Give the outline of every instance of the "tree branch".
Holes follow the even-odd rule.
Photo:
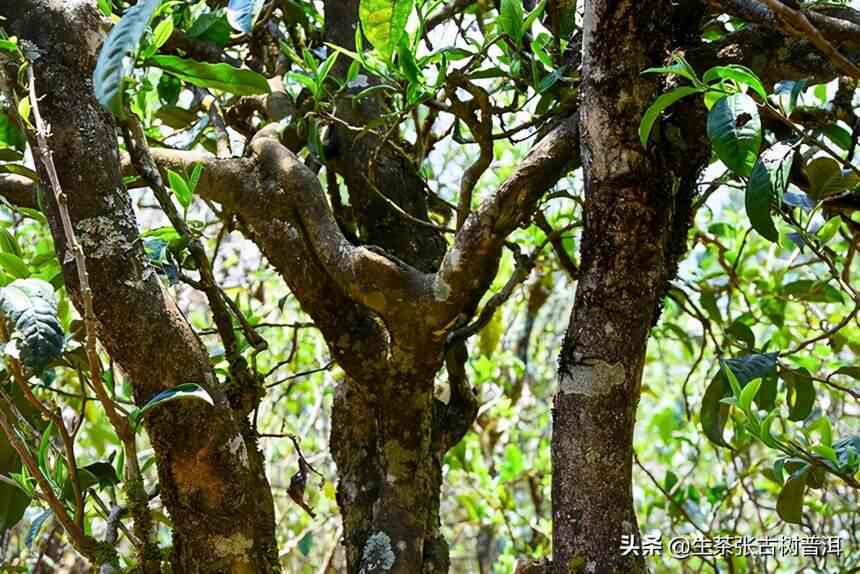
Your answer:
[[[787,29],[794,35],[807,38],[823,53],[831,60],[842,73],[860,79],[860,69],[837,50],[807,18],[804,14],[785,5],[778,0],[762,0],[774,13],[788,25]]]
[[[446,254],[439,271],[433,279],[433,293],[437,303],[434,309],[433,323],[439,326],[446,326],[460,313],[471,315],[496,273],[505,238],[519,226],[525,224],[531,216],[540,197],[568,171],[579,164],[579,137],[578,118],[576,113],[563,120],[536,144],[510,177],[502,184],[493,196],[486,200],[469,217],[458,233],[452,249]]]
[[[160,170],[189,171],[198,163],[204,166],[196,192],[202,197],[221,204],[228,211],[238,215],[247,232],[286,281],[304,309],[313,319],[329,343],[333,355],[341,366],[360,373],[372,371],[382,359],[385,338],[382,327],[377,323],[369,309],[355,302],[329,274],[307,233],[294,204],[310,201],[323,202],[317,209],[328,208],[316,177],[278,141],[274,126],[260,131],[251,146],[256,156],[248,158],[219,159],[205,152],[173,150],[154,148],[150,152]],[[332,240],[336,225],[330,213],[325,224],[325,237],[319,237],[330,256],[339,257],[354,249],[345,239],[339,229]],[[134,175],[134,167],[126,161],[124,167],[126,175]],[[327,247],[330,239],[336,243]]]

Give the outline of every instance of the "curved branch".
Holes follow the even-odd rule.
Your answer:
[[[811,42],[823,53],[827,56],[842,73],[860,79],[860,68],[850,61],[824,37],[817,27],[811,23],[803,13],[790,8],[778,0],[762,0],[786,25],[789,33],[801,37],[806,38]]]
[[[433,293],[437,303],[432,320],[439,326],[447,326],[460,312],[470,316],[481,297],[495,276],[504,241],[509,234],[529,220],[541,196],[565,174],[579,164],[579,131],[578,114],[574,114],[561,122],[536,144],[510,177],[502,184],[493,196],[486,200],[469,217],[456,236],[454,245],[444,258],[440,269],[433,278]]]
[[[259,169],[264,178],[278,182],[283,194],[282,206],[269,206],[277,210],[277,217],[298,226],[313,247],[316,257],[341,289],[355,300],[385,317],[413,316],[412,303],[423,295],[424,275],[403,262],[370,248],[353,246],[341,232],[326,201],[318,179],[294,154],[281,144],[273,129],[264,128],[249,145],[259,163]]]

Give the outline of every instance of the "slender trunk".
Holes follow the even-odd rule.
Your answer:
[[[133,387],[135,403],[142,405],[160,391],[184,383],[195,383],[206,389],[214,399],[214,407],[199,401],[178,401],[158,408],[143,419],[155,452],[161,496],[173,522],[173,571],[179,573],[267,573],[279,571],[274,530],[274,509],[271,494],[253,432],[244,416],[231,410],[211,368],[205,348],[162,287],[143,250],[131,202],[121,180],[115,124],[94,98],[91,77],[103,24],[94,2],[49,0],[20,0],[0,3],[5,31],[31,43],[40,53],[33,63],[42,113],[52,128],[51,146],[75,231],[85,251],[101,342],[123,370]],[[59,260],[63,262],[66,285],[79,310],[82,302],[73,259],[69,257],[53,196],[46,193],[44,210],[50,222]]]
[[[575,302],[561,356],[559,390],[554,399],[552,457],[553,469],[554,573],[580,572],[629,573],[646,571],[643,558],[620,552],[622,534],[639,536],[632,495],[632,440],[648,335],[659,313],[659,302],[674,271],[676,255],[684,250],[690,204],[678,192],[680,180],[660,153],[649,153],[640,146],[637,135],[638,122],[659,87],[653,79],[640,76],[642,70],[663,60],[671,38],[671,1],[647,2],[591,0],[585,4],[580,129],[586,193],[585,221],[581,251],[581,267]]]

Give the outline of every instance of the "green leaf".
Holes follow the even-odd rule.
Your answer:
[[[775,408],[775,400],[778,393],[778,378],[775,372],[770,373],[762,378],[762,384],[758,392],[755,397],[755,402],[760,410],[764,410],[769,412]]]
[[[752,354],[742,357],[727,359],[724,362],[729,366],[739,382],[743,385],[754,379],[773,374],[775,371],[777,363],[777,353],[764,353],[762,354]]]
[[[808,473],[808,466],[793,473],[789,479],[785,482],[777,500],[777,513],[785,522],[801,524],[802,516],[803,499]]]
[[[156,66],[177,77],[194,85],[201,87],[219,90],[240,95],[253,95],[270,93],[270,88],[268,82],[264,76],[251,70],[237,68],[225,63],[212,64],[168,55],[157,55],[147,60],[147,64]]]
[[[30,121],[29,119],[31,111],[31,105],[29,95],[19,100],[17,107],[17,112],[22,121],[26,124],[30,126]]]
[[[265,0],[230,0],[227,9],[227,19],[230,25],[236,30],[245,33],[250,33],[265,3]]]
[[[672,57],[673,64],[670,66],[649,68],[640,73],[643,74],[671,74],[678,75],[687,79],[692,82],[695,86],[700,88],[704,85],[698,78],[694,70],[682,55],[675,53]]]
[[[359,7],[359,17],[364,34],[370,42],[382,55],[385,61],[389,62],[393,53],[406,31],[406,26],[413,7],[413,0],[361,0]]]
[[[25,134],[19,128],[17,123],[6,113],[0,112],[0,148],[8,148],[20,151],[25,149],[27,142]]]
[[[151,53],[147,55],[155,54],[168,40],[173,33],[174,29],[174,23],[172,17],[167,17],[159,22],[159,24],[154,28],[152,42],[149,49]]]
[[[708,288],[703,288],[700,295],[700,303],[710,319],[718,324],[722,324],[723,320],[719,307],[715,291]]]
[[[189,38],[198,38],[215,43],[219,46],[224,47],[229,42],[232,31],[232,29],[225,15],[219,11],[215,12],[205,12],[198,17],[187,31],[186,34]]]
[[[78,469],[78,482],[82,492],[95,486],[102,488],[118,485],[121,482],[112,463],[108,461],[99,461],[89,464]],[[62,495],[65,500],[71,500],[73,497],[73,486],[71,481],[67,479],[63,485]]]
[[[21,254],[20,249],[14,236],[4,227],[0,227],[0,251],[18,256],[20,257]]]
[[[173,105],[166,105],[159,108],[155,116],[170,127],[177,130],[182,130],[197,120],[197,115],[189,110]]]
[[[173,191],[183,208],[187,209],[191,203],[193,195],[193,191],[183,176],[172,170],[168,169],[167,171],[170,188]]]
[[[843,169],[839,162],[830,157],[818,157],[807,163],[805,170],[810,183],[809,193],[815,200],[853,189],[860,183],[860,178],[852,169]]]
[[[837,441],[833,444],[833,448],[836,454],[840,466],[845,467],[850,472],[856,472],[860,466],[860,436],[855,435],[844,438]]]
[[[100,52],[93,75],[94,90],[97,98],[103,107],[118,117],[123,116],[123,83],[133,64],[127,62],[127,58],[132,61],[149,22],[160,5],[162,0],[142,0],[128,9],[119,22],[111,31],[105,40]]]
[[[21,488],[5,483],[0,483],[0,534],[13,527],[22,518],[30,503],[30,497]],[[0,470],[7,476],[21,468],[21,462],[10,445],[4,439],[1,443],[6,443],[0,449]]]
[[[523,29],[526,33],[530,30],[533,24],[543,13],[547,4],[547,0],[541,0],[538,4],[528,15],[525,20],[523,24]]]
[[[803,301],[825,303],[843,303],[843,295],[839,290],[829,284],[825,281],[805,279],[795,281],[784,285],[781,290],[786,295]]]
[[[745,196],[745,205],[747,215],[753,228],[763,237],[773,242],[778,242],[779,233],[771,217],[771,201],[780,205],[787,186],[794,155],[793,149],[786,144],[777,143],[766,150],[760,155],[753,168],[747,186]]]
[[[835,236],[841,225],[842,221],[841,216],[835,216],[830,219],[816,231],[816,235],[822,243],[826,243]]]
[[[758,392],[762,384],[762,379],[758,378],[748,383],[741,391],[738,403],[739,408],[746,414],[749,419],[757,420],[757,417],[751,408],[754,398]]]
[[[6,163],[4,164],[0,164],[0,173],[10,173],[23,176],[28,178],[35,182],[39,182],[40,179],[37,173],[28,167],[19,164],[11,163]]]
[[[519,46],[522,44],[524,12],[522,0],[501,0],[497,22],[497,26],[501,32],[506,34]]]
[[[662,112],[670,106],[682,98],[702,91],[696,87],[682,86],[673,89],[659,96],[646,110],[640,122],[639,131],[640,141],[643,147],[647,147],[647,142],[653,125]]]
[[[516,444],[510,443],[505,449],[505,460],[500,469],[500,473],[499,477],[502,482],[507,482],[518,478],[525,468],[525,463],[522,451]]]
[[[731,391],[726,378],[717,374],[708,386],[703,397],[700,413],[700,420],[704,434],[713,443],[720,446],[730,447],[723,437],[723,431],[728,420],[730,407],[721,401],[722,399],[731,396]]]
[[[0,51],[6,52],[11,55],[15,57],[19,56],[19,51],[16,37],[11,37],[9,38],[0,38]]]
[[[55,430],[55,426],[52,420],[43,432],[40,440],[40,444],[37,453],[36,460],[38,468],[42,470],[45,474],[49,474],[48,461],[48,455],[51,442],[51,436]]]
[[[851,132],[840,125],[836,123],[832,123],[821,130],[821,133],[842,149],[848,151],[851,147],[853,139]]]
[[[30,270],[26,263],[19,257],[11,253],[4,253],[0,253],[0,267],[5,271],[14,277],[22,279],[30,276],[31,274]]]
[[[762,128],[757,106],[754,100],[746,94],[738,93],[720,98],[709,112],[707,123],[707,133],[717,157],[731,170],[742,176],[749,176],[756,161],[762,140]]]
[[[562,67],[552,71],[544,77],[536,87],[537,93],[542,94],[548,90],[558,82],[563,76],[565,69],[566,68]]]
[[[196,191],[198,185],[204,169],[204,165],[202,162],[198,162],[193,167],[189,182],[190,189],[192,194]]]
[[[38,515],[32,522],[25,539],[25,543],[28,548],[32,548],[33,544],[38,538],[40,533],[48,519],[53,516],[53,512],[50,510],[45,510]]]
[[[322,85],[328,76],[335,63],[339,53],[335,51],[327,57],[324,61],[320,63],[316,70],[316,78],[317,84]]]
[[[789,419],[793,421],[801,421],[807,418],[811,414],[815,400],[815,391],[811,375],[805,368],[795,370],[783,369],[780,374],[787,386],[787,401],[789,408]]]
[[[790,117],[796,107],[798,98],[806,87],[806,79],[796,81],[784,81],[776,84],[771,100],[776,102],[785,115]]]
[[[723,437],[723,432],[729,417],[730,406],[722,401],[733,394],[726,370],[721,368],[708,386],[703,397],[700,413],[700,421],[705,435],[716,445],[728,447]],[[726,359],[722,363],[728,367],[738,386],[742,387],[751,381],[758,378],[766,378],[775,372],[777,353],[766,353],[764,354],[754,354],[737,358]],[[763,384],[758,390],[755,401],[760,404],[759,399],[760,395],[768,392],[768,384]]]
[[[398,62],[401,70],[411,84],[417,85],[421,83],[422,77],[421,71],[418,67],[413,53],[409,45],[408,39],[404,36],[400,43],[398,51]]]
[[[286,78],[294,81],[300,84],[310,90],[312,94],[316,95],[317,89],[317,84],[315,80],[310,76],[305,73],[301,72],[287,72]]]
[[[860,381],[860,367],[856,366],[844,366],[836,370],[833,374],[833,376],[840,375],[845,375],[853,378]]]
[[[775,409],[774,411],[769,412],[761,424],[760,429],[760,438],[764,444],[772,448],[777,448],[778,444],[771,431],[772,424],[778,417],[778,413]]]
[[[832,424],[830,420],[827,416],[820,416],[810,428],[809,430],[817,430],[820,434],[820,446],[828,448],[831,448],[833,443],[832,436]],[[835,463],[835,455],[833,459]]]
[[[201,400],[213,406],[214,402],[208,392],[198,385],[191,383],[176,386],[158,393],[142,407],[133,411],[129,414],[129,418],[133,426],[137,427],[145,414],[161,404],[177,400],[185,400],[192,399]]]
[[[733,394],[734,398],[738,399],[741,395],[742,387],[739,381],[733,371],[730,365],[728,365],[723,361],[722,369],[728,381]]]
[[[742,342],[749,352],[755,349],[755,336],[751,328],[740,320],[735,320],[727,330],[727,334],[731,335],[733,339]]]
[[[22,363],[37,373],[41,372],[50,362],[62,356],[64,344],[64,334],[57,315],[57,302],[52,285],[40,279],[17,279],[0,290],[0,310],[11,324],[13,337],[16,341]]]
[[[111,0],[97,0],[97,5],[99,9],[105,17],[112,17],[113,13],[111,2]]]
[[[733,80],[741,84],[747,85],[752,89],[761,97],[763,102],[767,102],[768,94],[761,81],[752,70],[744,66],[732,64],[727,66],[719,66],[711,68],[703,74],[702,80],[707,83],[710,83],[714,80],[721,79]]]

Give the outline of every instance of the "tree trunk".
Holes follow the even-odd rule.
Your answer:
[[[366,574],[377,572],[439,574],[449,571],[448,547],[440,532],[440,492],[442,481],[441,463],[445,452],[461,438],[474,416],[476,409],[457,411],[464,405],[456,396],[445,406],[433,396],[434,376],[441,363],[426,364],[413,355],[403,363],[412,366],[401,370],[393,370],[368,384],[353,380],[342,383],[335,395],[331,440],[331,450],[338,467],[338,501],[343,517],[348,572]]]
[[[75,231],[84,248],[101,341],[129,378],[137,405],[142,405],[160,391],[184,383],[195,383],[206,389],[216,402],[214,408],[200,401],[176,401],[160,407],[143,419],[155,452],[161,496],[173,522],[173,571],[179,573],[267,573],[279,571],[274,530],[274,506],[254,433],[243,416],[232,411],[212,370],[204,347],[164,289],[145,256],[130,200],[122,184],[115,124],[94,98],[91,78],[103,24],[93,1],[20,0],[0,2],[0,11],[7,32],[31,43],[40,51],[33,64],[42,114],[53,129],[49,139]],[[82,301],[74,265],[66,244],[53,194],[45,193],[45,207],[69,292],[80,310]],[[36,162],[45,182],[44,166]]]
[[[663,145],[657,153],[641,148],[637,131],[641,115],[654,98],[659,84],[639,72],[664,60],[671,38],[671,1],[646,2],[594,0],[585,3],[580,128],[586,199],[579,282],[560,361],[559,388],[554,400],[552,455],[553,472],[554,572],[568,574],[574,572],[629,573],[646,571],[643,558],[620,552],[622,534],[640,536],[633,505],[631,474],[633,430],[649,331],[659,315],[660,300],[685,248],[692,186],[700,159],[692,156],[684,174],[673,168]]]

